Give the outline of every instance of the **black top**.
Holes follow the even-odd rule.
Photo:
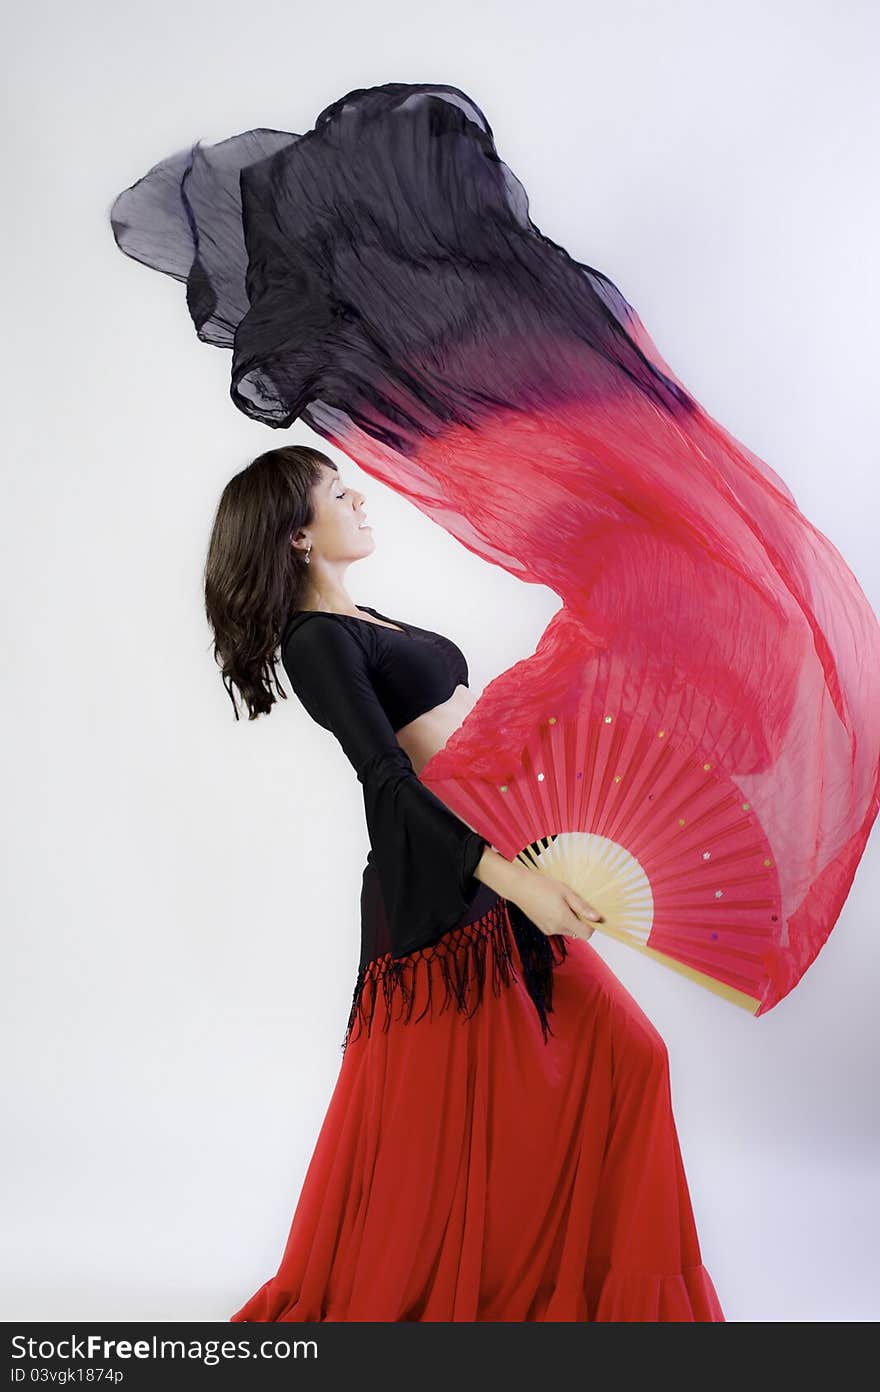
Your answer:
[[[458,684],[468,684],[468,667],[462,651],[443,635],[392,619],[364,605],[357,608],[398,627],[400,632],[355,616],[316,611],[297,611],[286,625],[281,640],[281,659],[294,692],[312,718],[337,738],[362,784],[367,826],[388,920],[392,956],[397,958],[433,942],[458,923],[480,886],[473,873],[488,842],[464,823],[421,782],[395,733],[416,717],[448,699]]]
[[[298,632],[306,621],[319,617],[350,624],[352,635],[360,641],[367,659],[376,695],[395,733],[423,713],[449,699],[458,684],[469,686],[469,673],[465,656],[456,644],[441,634],[386,617],[368,606],[357,606],[362,611],[396,625],[397,629],[390,629],[350,615],[330,614],[320,611],[297,611],[289,621],[282,636],[282,658],[286,665],[285,651],[294,633]],[[331,729],[319,712],[309,711],[317,722]]]

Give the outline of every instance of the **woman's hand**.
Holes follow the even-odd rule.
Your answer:
[[[604,918],[585,900],[561,881],[547,874],[526,868],[524,874],[519,878],[513,900],[527,917],[546,935],[561,934],[586,940],[592,936],[595,921],[604,922]]]

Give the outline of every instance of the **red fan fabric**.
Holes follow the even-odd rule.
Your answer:
[[[497,953],[489,913],[425,952],[412,954],[411,1022],[402,1018],[398,999],[386,1007],[381,980],[391,958],[374,963],[375,1005],[370,1028],[353,1031],[304,1181],[278,1269],[233,1315],[231,1322],[475,1321],[722,1322],[726,1319],[701,1252],[672,1109],[667,1049],[660,1035],[596,950],[583,940],[571,940],[565,960],[555,968],[553,1034],[547,1044],[527,993],[504,981],[489,989],[468,1020],[455,1010],[429,1010],[429,954],[450,953],[449,975],[466,970],[472,935],[486,934],[489,958]],[[503,956],[520,979],[523,966],[508,922]],[[500,975],[488,961],[488,980]]]
[[[306,135],[259,129],[170,156],[117,198],[110,213],[114,237],[123,252],[186,283],[188,312],[202,340],[232,349],[231,399],[249,417],[281,429],[300,419],[430,516],[470,550],[527,582],[549,586],[601,644],[632,657],[633,670],[683,695],[683,736],[702,747],[724,749],[726,775],[744,791],[772,852],[781,907],[777,959],[763,1009],[783,998],[813,961],[839,916],[880,804],[880,624],[839,550],[803,515],[781,477],[710,417],[665,364],[633,308],[605,275],[575,260],[531,222],[525,190],[498,155],[487,118],[473,100],[453,85],[391,83],[351,92],[326,108]],[[530,683],[509,692],[500,728],[485,693],[462,727],[461,754],[510,752],[514,733],[538,720],[547,694]],[[544,666],[547,687],[577,679],[569,670]],[[638,690],[632,689],[630,711],[641,719]]]

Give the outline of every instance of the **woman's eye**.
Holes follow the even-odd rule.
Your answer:
[[[341,498],[345,496],[345,490],[341,493],[336,495],[337,499]]]

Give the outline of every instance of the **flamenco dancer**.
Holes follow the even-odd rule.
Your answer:
[[[363,876],[360,961],[339,1076],[312,1156],[278,1269],[231,1317],[231,1321],[722,1321],[725,1317],[702,1259],[672,1110],[667,1050],[660,1035],[589,941],[596,911],[559,881],[504,858],[421,783],[417,774],[472,709],[466,658],[451,639],[355,602],[347,587],[347,569],[376,548],[361,492],[347,485],[328,455],[293,445],[263,453],[227,484],[218,507],[206,566],[206,606],[230,696],[234,683],[254,719],[276,703],[266,681],[266,656],[278,648],[292,689],[313,720],[336,736],[362,787],[371,848]]]
[[[783,479],[710,416],[665,363],[636,312],[608,277],[573,258],[532,223],[525,190],[498,155],[486,115],[453,85],[392,83],[350,92],[324,109],[305,135],[261,128],[171,154],[113,201],[112,234],[123,253],[186,284],[186,305],[200,340],[232,351],[231,400],[247,417],[278,430],[300,421],[491,564],[558,594],[562,602],[532,656],[499,675],[475,702],[468,689],[468,661],[452,639],[353,600],[347,568],[375,549],[362,493],[346,484],[331,456],[301,444],[262,452],[224,488],[210,542],[204,599],[222,675],[238,719],[236,689],[253,720],[276,704],[278,658],[307,715],[336,738],[361,787],[370,846],[361,892],[361,950],[340,1070],[277,1270],[230,1318],[234,1321],[724,1321],[701,1254],[673,1116],[667,1050],[658,1032],[588,940],[598,926],[759,1015],[785,998],[815,958],[839,915],[880,803],[880,625],[841,554],[801,513]],[[618,905],[597,881],[537,873],[511,850],[547,838],[551,819],[555,852],[577,844],[613,852]]]

